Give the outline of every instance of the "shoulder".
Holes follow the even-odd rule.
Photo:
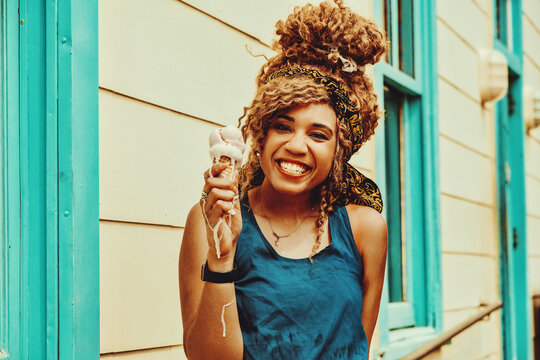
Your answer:
[[[354,239],[360,253],[363,254],[374,250],[379,251],[383,250],[385,253],[387,245],[387,226],[384,217],[377,211],[370,207],[350,204],[346,206],[346,208],[349,218]]]

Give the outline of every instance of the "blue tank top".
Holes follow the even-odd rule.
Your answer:
[[[346,209],[340,206],[329,217],[331,244],[313,256],[313,264],[307,259],[293,259],[280,256],[264,237],[246,200],[242,204],[243,229],[239,237],[235,260],[238,272],[238,279],[235,283],[237,305],[244,346],[244,359],[295,359],[307,360],[316,359],[368,359],[368,344],[361,320],[363,263],[355,243]]]

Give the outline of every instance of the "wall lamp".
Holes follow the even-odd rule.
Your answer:
[[[504,97],[508,89],[508,65],[506,57],[502,52],[494,49],[480,49],[479,54],[479,74],[480,94],[482,103],[496,101]]]

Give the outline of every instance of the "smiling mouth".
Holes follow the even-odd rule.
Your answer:
[[[283,161],[285,160],[278,160],[277,163],[279,167],[283,172],[294,175],[301,175],[305,173],[310,169],[308,166],[301,164],[293,162]]]

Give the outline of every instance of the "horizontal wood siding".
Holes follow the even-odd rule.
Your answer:
[[[493,104],[481,104],[480,99],[480,87],[478,75],[479,61],[478,53],[481,48],[491,48],[493,36],[492,1],[459,0],[452,2],[437,0],[438,23],[439,103],[440,149],[441,225],[443,287],[444,328],[448,329],[476,313],[481,303],[494,303],[499,300],[497,210],[495,168],[495,136]],[[453,339],[437,353],[431,355],[428,359],[485,359],[501,357],[501,332],[499,316],[496,312],[489,320],[478,323]]]

